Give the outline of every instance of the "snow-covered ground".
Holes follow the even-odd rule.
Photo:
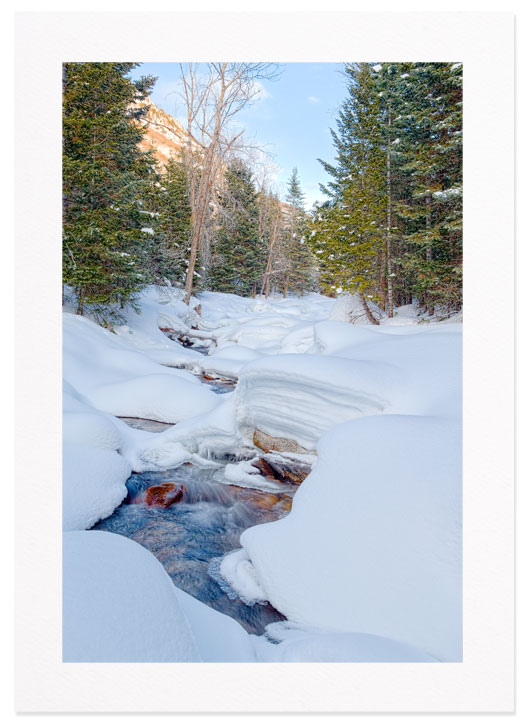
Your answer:
[[[148,288],[141,297],[141,314],[126,312],[126,320],[112,331],[67,311],[64,315],[64,657],[71,661],[459,661],[461,650],[461,323],[421,321],[412,305],[399,309],[396,317],[371,327],[353,298],[330,299],[314,293],[301,298],[258,300],[207,292],[185,307],[177,290]],[[261,474],[248,463],[258,455],[254,437],[266,435],[281,455],[315,463],[296,495],[287,517],[244,531],[240,549],[223,558],[220,573],[244,601],[268,601],[289,620],[269,626],[266,637],[249,636],[239,624],[175,588],[157,560],[141,546],[114,534],[84,530],[111,514],[126,496],[125,482],[131,471],[160,471],[188,462],[207,467],[224,466],[224,480],[261,488]],[[174,424],[159,434],[134,429],[115,416],[143,418]],[[239,379],[235,391],[218,396],[197,374]],[[208,355],[181,345],[177,334],[208,348]]]

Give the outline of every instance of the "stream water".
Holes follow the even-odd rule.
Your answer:
[[[234,618],[250,633],[261,635],[268,624],[285,618],[269,604],[247,605],[239,599],[219,574],[219,560],[227,553],[240,548],[239,537],[244,530],[254,525],[279,519],[289,511],[295,486],[286,485],[276,486],[272,493],[226,484],[221,478],[222,469],[207,469],[191,464],[185,464],[176,468],[160,472],[133,473],[126,483],[129,495],[111,516],[97,523],[93,528],[113,532],[133,539],[153,553],[163,565],[175,585],[210,606]],[[168,507],[148,505],[145,499],[146,488],[172,482],[182,493],[180,500]],[[170,426],[152,421],[124,418],[128,425],[157,433]],[[231,391],[235,385],[235,381],[206,379],[200,376],[204,383],[209,384],[219,394]]]

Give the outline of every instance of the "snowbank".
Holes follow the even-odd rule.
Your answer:
[[[423,652],[404,643],[370,634],[337,632],[332,634],[303,628],[286,621],[268,625],[266,631],[273,641],[271,644],[265,637],[254,638],[254,646],[259,660],[279,662],[435,662],[436,660]]]
[[[400,383],[396,369],[385,363],[345,360],[334,357],[300,354],[270,356],[246,365],[241,372],[234,398],[237,421],[241,431],[249,438],[256,428],[272,436],[293,439],[306,449],[314,449],[320,436],[336,424],[352,418],[380,413],[390,406],[388,392]]]
[[[117,535],[98,531],[65,533],[63,543],[63,661],[68,662],[191,662],[202,661],[192,629],[178,600],[171,580],[158,560],[145,549],[131,540]]]
[[[210,608],[174,586],[164,568],[152,554],[131,539],[101,531],[64,533],[63,542],[63,659],[67,662],[215,662],[254,661],[254,651],[250,637],[236,621]]]
[[[64,376],[94,407],[117,416],[145,418],[172,423],[209,411],[217,404],[217,396],[187,371],[174,369],[158,364],[141,352],[133,349],[122,339],[85,318],[65,313],[63,328],[63,358]]]
[[[127,492],[125,482],[132,471],[129,462],[117,451],[123,444],[122,436],[109,417],[98,412],[69,385],[65,382],[63,394],[63,530],[85,529],[92,526],[100,519],[110,515],[126,496]]]
[[[461,435],[458,427],[445,420],[421,417],[384,415],[363,418],[337,426],[319,441],[319,462],[296,494],[289,517],[249,529],[241,535],[241,544],[254,568],[255,577],[249,588],[242,583],[250,568],[238,552],[220,568],[233,587],[251,597],[254,585],[287,618],[300,624],[335,631],[372,634],[404,642],[440,660],[461,661]],[[236,572],[235,563],[242,562],[242,571]]]

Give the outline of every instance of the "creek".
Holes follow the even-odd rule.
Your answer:
[[[239,538],[244,530],[255,525],[277,520],[288,513],[296,486],[271,480],[271,492],[229,484],[223,476],[224,466],[231,461],[224,461],[219,469],[211,469],[188,463],[162,472],[133,473],[126,483],[128,494],[123,503],[107,518],[97,523],[93,528],[119,534],[135,540],[155,555],[162,564],[176,586],[213,608],[236,619],[251,634],[262,634],[267,624],[285,619],[282,615],[268,603],[245,604],[221,576],[219,570],[220,561],[225,554],[240,548]],[[148,505],[146,489],[162,484],[174,484],[179,494],[176,502],[165,508],[161,505]],[[229,392],[235,387],[235,381],[200,375],[200,379],[218,394]],[[137,419],[123,418],[129,426],[159,433],[170,425]]]

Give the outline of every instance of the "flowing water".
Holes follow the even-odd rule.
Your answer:
[[[261,634],[267,624],[285,618],[270,605],[245,605],[218,575],[218,560],[227,553],[240,548],[239,537],[244,530],[253,525],[275,520],[286,514],[290,504],[290,487],[285,486],[274,494],[225,484],[216,479],[220,472],[186,464],[167,471],[132,474],[127,482],[128,496],[122,505],[108,518],[97,523],[94,528],[119,534],[135,540],[153,553],[160,561],[172,579],[174,584],[206,604],[236,619],[251,633]],[[168,508],[146,505],[143,493],[148,487],[171,481],[184,487],[182,499]]]
[[[161,472],[133,473],[126,483],[129,495],[111,516],[97,523],[93,528],[119,534],[135,540],[154,554],[163,565],[175,585],[211,607],[236,619],[249,633],[262,634],[267,624],[284,619],[282,615],[269,604],[247,605],[240,600],[219,574],[220,559],[227,553],[240,548],[239,537],[244,530],[252,526],[281,518],[289,511],[295,486],[271,484],[275,490],[271,493],[230,485],[221,480],[221,469],[206,469],[189,463]],[[173,483],[182,494],[179,501],[166,508],[146,504],[146,489],[166,482]],[[166,424],[131,418],[122,418],[129,426],[158,433],[170,426]],[[235,388],[235,381],[199,376],[203,383],[210,385],[217,394],[229,392]]]

